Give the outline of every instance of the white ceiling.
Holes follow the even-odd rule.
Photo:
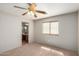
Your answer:
[[[16,8],[12,7],[15,5],[23,7],[27,7],[26,8],[29,6],[25,3],[0,3],[0,11],[2,11],[15,15],[27,18],[28,19],[34,19],[34,20],[47,17],[58,15],[67,13],[71,12],[75,12],[75,11],[79,10],[79,4],[77,3],[36,3],[37,5],[37,9],[40,10],[46,11],[48,13],[45,15],[37,14],[38,16],[36,19],[33,15],[29,14],[28,14],[24,16],[20,15],[26,11],[27,10],[23,10]]]

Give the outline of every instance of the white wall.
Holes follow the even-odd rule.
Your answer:
[[[79,10],[78,13],[78,42],[77,40],[78,46],[77,44],[78,50],[78,56],[79,54]]]
[[[59,47],[71,50],[75,50],[76,52],[77,48],[77,13],[69,13],[71,14],[66,14],[58,16],[52,17],[51,17],[44,19],[38,20],[34,22],[34,27],[35,35],[34,33],[35,37],[34,35],[35,38],[34,38],[36,42],[37,42],[45,44],[54,45],[58,47]],[[47,35],[42,34],[42,22],[46,22],[47,21],[59,21],[59,36]]]
[[[29,20],[23,20],[25,19],[18,17],[20,16],[15,16],[4,12],[0,12],[0,53],[14,48],[20,47],[22,45],[21,38],[22,33],[21,35],[22,32],[22,28],[21,25],[22,27],[21,22],[24,21],[29,22],[29,36],[30,34],[29,38],[29,42],[30,44],[33,40],[33,21]]]

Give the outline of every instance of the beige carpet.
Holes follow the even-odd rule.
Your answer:
[[[40,44],[35,43],[37,44],[34,43],[32,44],[27,44],[19,48],[14,49],[3,53],[1,54],[0,55],[3,56],[76,56],[78,54],[76,52],[63,49],[55,47],[50,46],[52,47],[44,45]]]

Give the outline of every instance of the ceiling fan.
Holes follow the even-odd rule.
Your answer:
[[[26,12],[22,14],[23,16],[27,14],[28,12],[31,13],[32,12],[35,18],[36,16],[37,18],[36,12],[39,13],[44,14],[48,14],[44,11],[41,11],[36,9],[36,6],[38,6],[34,3],[26,3],[28,4],[28,8],[26,8],[14,5],[16,6],[13,7],[26,10]]]

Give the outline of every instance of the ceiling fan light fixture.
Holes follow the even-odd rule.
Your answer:
[[[27,11],[21,15],[23,15],[23,16],[27,14],[32,15],[35,17],[37,17],[37,13],[42,14],[48,14],[44,11],[38,10],[36,8],[36,4],[34,3],[26,3],[29,5],[28,8],[24,8],[19,6],[14,6],[15,8],[24,9]]]
[[[31,11],[27,13],[30,15],[34,15],[35,14]]]
[[[34,14],[31,10],[30,13],[31,15],[35,15]]]

